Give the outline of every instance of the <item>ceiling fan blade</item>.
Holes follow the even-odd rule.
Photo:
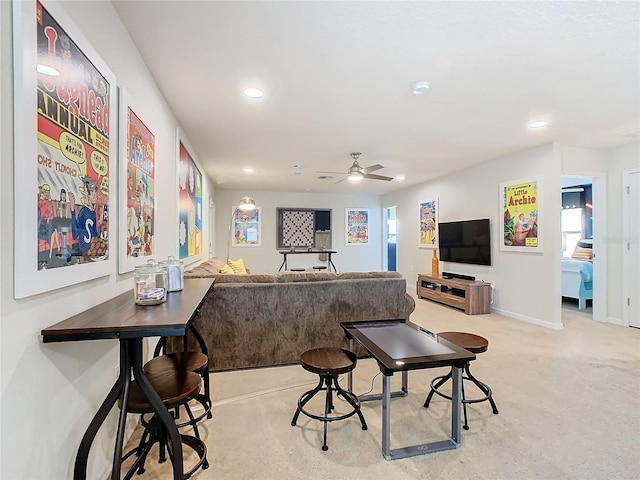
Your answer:
[[[371,179],[388,181],[394,180],[392,179],[394,178],[385,176],[372,174],[366,174],[365,173],[364,178]]]
[[[337,181],[338,182],[334,182],[334,184],[338,184],[343,182],[348,178],[346,177],[342,179]]]
[[[384,168],[382,165],[378,164],[363,168],[363,173],[367,174],[378,170]]]
[[[328,171],[316,171],[316,173],[323,174],[333,174],[346,175],[346,172],[342,172]]]

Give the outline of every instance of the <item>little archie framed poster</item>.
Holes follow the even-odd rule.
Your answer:
[[[543,253],[542,230],[541,191],[542,193],[541,179],[536,177],[501,183],[500,189],[502,236],[500,240],[500,251],[532,252]]]

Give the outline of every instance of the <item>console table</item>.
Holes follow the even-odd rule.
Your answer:
[[[442,276],[436,276],[419,274],[417,284],[417,296],[422,299],[427,299],[461,309],[468,315],[485,314],[490,313],[491,297],[491,285],[486,282],[456,278],[446,278]]]
[[[85,432],[79,447],[74,468],[74,480],[85,480],[88,456],[93,441],[100,427],[117,401],[122,398],[116,437],[111,480],[120,479],[121,463],[125,424],[127,412],[126,408],[132,372],[140,388],[167,430],[172,447],[170,451],[174,480],[182,480],[184,476],[181,439],[174,420],[143,373],[142,343],[143,337],[160,336],[183,336],[216,281],[212,278],[186,278],[182,291],[168,293],[166,302],[159,305],[143,306],[135,305],[133,291],[125,293],[56,324],[42,330],[43,343],[106,339],[118,339],[120,343],[120,367],[119,376]]]
[[[327,254],[327,266],[329,273],[333,267],[333,271],[337,273],[337,270],[335,266],[332,261],[332,254],[337,253],[336,251],[326,250],[294,250],[296,251],[287,250],[278,252],[283,255],[283,261],[278,271],[281,271],[283,269],[287,270],[287,255],[306,254],[317,254],[315,255]]]

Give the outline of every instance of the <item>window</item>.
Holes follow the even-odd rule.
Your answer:
[[[583,208],[563,208],[561,212],[562,249],[562,253],[563,257],[571,257],[579,240],[582,238],[583,224],[582,226],[583,216]]]

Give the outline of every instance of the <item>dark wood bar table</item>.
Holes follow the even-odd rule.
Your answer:
[[[333,271],[337,273],[337,270],[335,266],[332,261],[332,254],[337,253],[337,251],[329,250],[320,250],[314,249],[310,250],[299,249],[301,250],[283,250],[278,252],[283,255],[283,261],[279,268],[278,273],[283,269],[287,270],[287,255],[306,254],[314,254],[318,255],[327,254],[327,268],[330,273],[333,267]]]
[[[77,453],[74,469],[74,480],[86,480],[88,455],[93,441],[100,427],[117,401],[122,398],[116,437],[111,480],[120,479],[121,462],[130,382],[132,373],[140,388],[167,430],[171,445],[170,453],[173,466],[174,480],[183,480],[182,446],[180,436],[174,420],[143,374],[142,338],[158,336],[183,336],[211,289],[215,280],[210,278],[184,279],[183,291],[167,293],[167,301],[159,305],[143,306],[135,305],[133,291],[125,293],[56,324],[42,330],[43,343],[108,339],[118,339],[120,343],[120,366],[118,378],[86,430]]]

